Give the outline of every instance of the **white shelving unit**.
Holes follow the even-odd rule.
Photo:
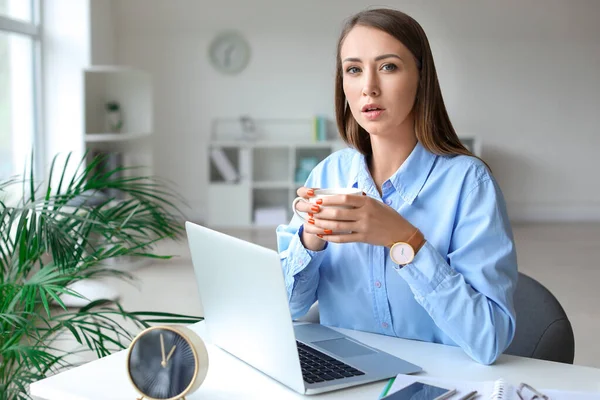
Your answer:
[[[296,190],[304,184],[304,179],[297,182],[296,173],[302,159],[313,158],[317,163],[336,151],[347,146],[340,140],[312,141],[312,119],[296,120],[274,119],[255,120],[255,127],[252,140],[245,139],[240,120],[233,119],[213,120],[212,140],[208,144],[208,202],[207,225],[214,227],[245,228],[263,226],[273,227],[280,223],[285,223],[292,218],[291,204],[296,195]],[[234,174],[228,178],[224,175],[213,158],[213,150],[218,150],[221,157],[225,158]],[[464,137],[460,139],[478,156],[481,152],[481,143],[477,137]]]
[[[215,227],[244,227],[273,226],[290,220],[292,213],[290,205],[295,196],[297,188],[304,184],[305,175],[301,182],[296,182],[296,175],[302,159],[316,164],[338,149],[344,148],[345,144],[340,140],[314,141],[314,120],[309,118],[303,119],[253,119],[244,123],[242,119],[232,119],[214,119],[212,125],[212,137],[208,147],[208,202],[207,225]],[[214,150],[219,150],[219,157],[226,159],[231,171],[235,171],[232,176],[226,177],[215,158]]]
[[[99,152],[109,155],[108,168],[113,168],[119,166],[128,167],[144,167],[135,171],[139,174],[151,175],[153,171],[152,164],[152,147],[151,143],[153,126],[152,91],[151,77],[147,72],[127,67],[115,66],[94,66],[84,70],[84,110],[85,144],[89,160]],[[106,132],[105,119],[106,112],[105,108],[106,102],[119,102],[123,115],[123,126],[119,133]],[[146,264],[149,260],[127,260],[127,269],[133,269]],[[107,193],[118,197],[119,193]],[[115,260],[116,263],[126,262],[123,260]]]
[[[138,166],[145,167],[143,174],[152,174],[152,151],[153,113],[152,84],[150,74],[142,70],[120,66],[94,66],[84,70],[85,130],[85,137],[86,149],[91,156],[97,152],[113,153],[121,166]],[[119,133],[108,132],[105,123],[105,103],[115,101],[119,103],[123,116],[123,126]]]
[[[304,182],[296,182],[295,176],[301,157],[313,157],[319,162],[335,151],[346,146],[340,141],[330,141],[315,143],[308,141],[281,142],[265,141],[250,142],[212,141],[208,150],[221,149],[238,174],[234,182],[227,182],[220,174],[214,162],[209,157],[208,214],[207,225],[217,227],[243,227],[272,226],[289,221],[291,214],[290,204],[296,196],[296,191]],[[259,216],[265,213],[272,215],[266,221]]]
[[[143,71],[123,66],[93,66],[83,70],[84,96],[84,130],[85,146],[89,159],[99,152],[110,154],[109,168],[120,166],[126,167],[133,166],[146,167],[135,172],[149,176],[153,173],[152,162],[152,148],[151,141],[153,129],[152,85],[150,75]],[[90,279],[77,282],[74,289],[91,300],[106,298],[116,300],[120,294],[109,283]],[[124,123],[119,133],[108,132],[105,125],[106,103],[117,101],[120,105]],[[129,259],[117,258],[112,260],[114,268],[130,271],[148,264],[151,259],[140,259],[133,261]],[[69,297],[62,300],[72,306],[80,306],[82,300],[74,297]],[[108,193],[116,195],[119,193]]]

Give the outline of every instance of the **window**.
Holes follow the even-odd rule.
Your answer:
[[[32,23],[34,22],[33,13],[33,2],[26,0],[0,0],[0,15],[11,19],[18,20],[23,22]]]
[[[0,180],[22,173],[30,160],[31,153],[35,146],[38,130],[38,113],[37,100],[39,96],[39,27],[36,21],[37,0],[0,0]]]

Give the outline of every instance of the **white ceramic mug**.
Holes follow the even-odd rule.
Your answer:
[[[293,200],[292,205],[292,210],[299,218],[305,222],[308,222],[308,219],[301,214],[296,208],[296,204],[300,201],[307,202],[311,204],[316,204],[316,200],[323,198],[338,195],[362,195],[363,191],[357,188],[330,188],[326,189],[314,189],[314,196],[309,198],[308,201],[302,197],[298,197]],[[325,207],[338,208],[350,208],[352,207],[340,206],[327,206]],[[341,231],[336,233],[342,233]]]

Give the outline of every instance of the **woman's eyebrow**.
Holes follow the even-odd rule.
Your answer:
[[[395,54],[391,53],[390,54],[386,54],[378,56],[373,60],[378,61],[389,58],[396,58],[402,61],[403,61],[401,57]],[[359,58],[351,57],[343,60],[343,62],[361,62],[363,61]]]

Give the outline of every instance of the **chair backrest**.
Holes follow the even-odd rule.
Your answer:
[[[511,344],[504,353],[526,357],[572,364],[574,360],[574,353],[575,349],[574,336],[571,324],[563,308],[551,292],[536,280],[519,272],[519,279],[515,293],[514,300],[517,321],[515,336]]]

